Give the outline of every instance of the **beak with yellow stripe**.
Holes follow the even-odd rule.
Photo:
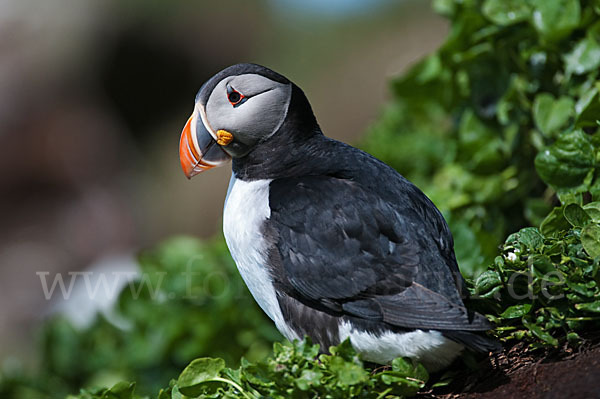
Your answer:
[[[180,140],[180,159],[182,168],[186,176],[190,178],[204,171],[224,164],[233,158],[235,163],[247,158],[258,146],[269,153],[269,143],[276,144],[270,139],[282,126],[287,114],[291,98],[292,84],[284,77],[261,66],[250,64],[238,64],[222,71],[210,78],[201,88],[196,96],[194,112],[185,125]]]
[[[199,104],[192,115],[188,120],[181,134],[179,150],[181,166],[185,174],[188,179],[206,170],[226,164],[231,158],[221,147],[229,144],[233,139],[233,135],[225,130],[220,130],[215,134],[207,127],[202,119],[203,108]]]

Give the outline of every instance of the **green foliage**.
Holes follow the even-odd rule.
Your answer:
[[[408,359],[396,358],[392,364],[391,369],[370,372],[364,368],[362,363],[348,341],[330,349],[331,355],[319,354],[319,347],[307,340],[285,345],[274,343],[273,355],[261,361],[254,363],[243,360],[240,368],[234,370],[226,367],[222,359],[202,358],[194,360],[181,374],[176,382],[159,394],[159,399],[176,398],[180,393],[189,397],[218,398],[224,397],[250,399],[267,397],[276,399],[325,397],[340,398],[352,397],[361,398],[392,398],[402,396],[412,396],[425,385],[428,375],[425,369]]]
[[[600,219],[591,217],[585,209],[575,204],[555,208],[562,214],[563,222],[553,215],[550,223],[566,223],[570,227],[566,229],[553,230],[545,236],[536,228],[525,228],[509,236],[494,263],[471,284],[471,292],[474,298],[474,307],[483,312],[496,324],[495,335],[505,341],[529,340],[533,347],[556,346],[567,340],[574,345],[580,341],[580,334],[589,331],[596,331],[600,326],[600,274],[598,270],[600,262],[600,253],[593,253],[600,245]],[[589,205],[596,207],[600,204],[596,202]]]
[[[136,399],[140,397],[134,394],[135,388],[135,383],[124,382],[120,382],[109,388],[104,388],[92,390],[87,390],[83,389],[78,395],[68,395],[66,399]]]
[[[598,267],[600,251],[600,231],[599,204],[600,196],[599,70],[600,64],[600,8],[598,3],[574,0],[549,1],[541,0],[510,1],[504,0],[436,0],[434,6],[452,19],[451,35],[443,46],[393,83],[394,101],[363,143],[365,148],[386,161],[419,185],[444,212],[454,235],[456,253],[462,272],[474,278],[470,283],[475,299],[471,303],[498,324],[494,334],[505,341],[529,340],[533,346],[556,346],[566,339],[575,344],[581,333],[600,325],[597,311],[600,299]]]
[[[152,250],[144,252],[139,257],[141,277],[137,282],[122,289],[111,318],[100,314],[92,325],[79,330],[62,317],[53,318],[46,323],[40,337],[41,357],[41,371],[34,379],[6,378],[0,382],[0,398],[48,398],[67,394],[81,386],[110,386],[120,380],[136,380],[140,394],[153,394],[182,369],[192,358],[209,355],[222,357],[230,364],[236,364],[242,356],[252,360],[261,359],[269,353],[272,341],[282,339],[272,323],[254,302],[241,279],[222,239],[204,243],[196,239],[180,237],[169,240]],[[24,386],[32,393],[29,397],[16,394]]]
[[[461,269],[467,276],[475,276],[493,262],[498,248],[509,234],[526,226],[539,225],[556,204],[555,192],[562,204],[600,199],[600,180],[598,166],[598,122],[600,118],[599,83],[600,51],[600,8],[596,2],[573,0],[550,1],[542,0],[436,0],[433,7],[453,20],[449,38],[440,49],[393,82],[394,100],[363,142],[363,148],[389,163],[423,189],[445,214],[455,237],[455,248]]]
[[[216,398],[231,398],[246,399],[271,398],[275,399],[328,397],[333,398],[383,398],[392,399],[415,395],[423,387],[429,378],[426,370],[409,359],[398,358],[393,361],[390,367],[374,370],[366,370],[348,340],[330,349],[330,355],[319,354],[319,347],[307,340],[285,344],[274,343],[273,354],[263,360],[253,363],[243,359],[238,369],[227,368],[223,359],[206,357],[193,360],[181,373],[176,381],[172,379],[168,387],[158,392],[157,399]],[[120,382],[109,389],[83,390],[77,395],[70,395],[66,399],[136,399],[141,398],[134,393],[134,383]]]

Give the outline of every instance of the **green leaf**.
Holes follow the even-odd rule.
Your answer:
[[[577,203],[572,203],[565,206],[564,210],[564,214],[565,218],[572,226],[577,227],[582,227],[588,223],[591,219],[584,209],[579,206]]]
[[[588,36],[577,43],[571,52],[566,54],[564,58],[566,73],[569,75],[573,74],[578,75],[597,69],[600,65],[600,46],[596,40],[592,36]]]
[[[136,383],[124,382],[119,382],[113,386],[102,395],[102,399],[133,399],[133,395],[135,388]]]
[[[424,387],[429,377],[428,373],[422,365],[414,362],[412,359],[398,357],[392,361],[392,371],[385,371],[377,374],[376,377],[380,377],[382,382],[388,385],[393,385],[393,394],[404,396],[413,396],[417,393],[419,389]]]
[[[596,121],[600,118],[600,99],[598,87],[594,86],[583,94],[579,99],[575,105],[576,119],[576,127],[591,127],[596,125]]]
[[[547,332],[539,325],[531,321],[527,318],[525,316],[522,320],[523,325],[533,333],[537,337],[543,341],[553,346],[557,346],[559,341]]]
[[[583,198],[582,194],[587,190],[586,177],[582,184],[578,186],[570,187],[556,187],[556,194],[561,204],[566,205],[573,203],[580,204],[583,202]],[[589,171],[593,174],[593,169]]]
[[[572,344],[577,345],[581,340],[580,335],[575,332],[569,332],[566,337],[569,343]]]
[[[556,271],[556,269],[554,265],[548,256],[540,254],[535,254],[530,257],[530,261],[533,268],[534,274],[538,277],[542,278],[546,278],[546,274],[547,275]],[[548,279],[552,279],[551,277]]]
[[[554,134],[559,132],[561,128],[565,126],[574,113],[575,102],[572,98],[564,96],[556,100],[550,93],[541,93],[535,97],[533,108],[533,115],[536,125],[541,132],[549,138]]]
[[[518,304],[520,305],[515,305],[508,307],[505,311],[500,314],[501,317],[509,319],[517,318],[521,318],[522,317],[530,311],[532,306],[531,304]]]
[[[554,144],[538,154],[535,159],[535,166],[538,173],[545,182],[557,188],[570,187],[574,187],[582,184],[589,172],[593,169],[595,161],[594,149],[588,138],[581,130],[576,130],[568,133],[561,134]]]
[[[413,368],[413,365],[410,359],[405,358],[401,357],[396,357],[392,362],[392,370],[408,375]]]
[[[589,255],[594,258],[595,257],[600,256],[600,226],[597,224],[589,224],[582,229],[581,234],[581,241],[584,248]]]
[[[486,0],[483,5],[482,10],[484,15],[493,22],[499,25],[510,25],[525,20],[529,17],[531,10],[530,4],[522,0]]]
[[[589,188],[589,191],[592,196],[592,200],[595,201],[600,201],[600,176],[597,176],[595,180],[592,183]]]
[[[485,295],[490,292],[496,287],[502,284],[502,281],[497,271],[487,270],[479,275],[475,282],[475,293],[481,296]]]
[[[590,298],[594,296],[596,292],[596,290],[588,288],[586,284],[573,282],[574,281],[567,280],[567,284],[570,290],[580,295],[580,296]]]
[[[575,305],[575,309],[591,312],[600,313],[600,301],[594,301],[596,302],[584,303],[580,303]]]
[[[178,386],[176,385],[172,388],[171,397],[168,399],[185,399],[189,398],[186,396],[185,398],[184,396],[179,390]]]
[[[475,170],[479,173],[484,173],[498,170],[503,164],[504,159],[503,154],[504,151],[502,143],[494,129],[486,124],[476,116],[474,112],[470,111],[466,111],[463,116],[459,128],[459,135],[458,139],[460,152],[466,160],[465,167],[470,170]]]
[[[246,359],[242,358],[241,366],[246,379],[251,383],[255,385],[264,386],[270,386],[274,385],[272,378],[271,371],[268,365],[263,363],[253,364],[248,362]]]
[[[336,377],[338,386],[349,386],[358,384],[364,382],[368,378],[368,374],[362,366],[345,360],[337,356],[331,358],[330,368]]]
[[[538,229],[533,227],[522,228],[517,234],[517,240],[528,248],[534,250],[540,247],[543,243],[543,237],[540,233]]]
[[[544,36],[551,39],[557,39],[567,34],[579,24],[581,10],[579,0],[532,0],[531,3],[534,8],[532,15],[532,22],[535,28]]]
[[[406,358],[399,357],[392,360],[392,370],[401,374],[405,376],[413,377],[424,381],[428,380],[429,376],[425,368],[421,364],[417,363],[410,359]]]
[[[336,346],[329,348],[332,355],[338,356],[345,360],[350,361],[354,360],[356,357],[356,352],[353,347],[349,338],[346,338],[343,342]]]
[[[323,373],[317,370],[303,370],[299,378],[294,381],[300,390],[306,391],[313,388],[321,385],[321,378],[323,378]]]
[[[198,389],[198,386],[205,382],[214,380],[215,377],[219,377],[220,373],[225,367],[225,363],[223,359],[217,358],[205,358],[199,358],[192,361],[183,371],[178,378],[177,383],[179,389],[184,395],[191,396],[198,396],[203,391]]]
[[[564,214],[563,207],[555,207],[548,215],[541,224],[540,229],[541,233],[546,236],[551,236],[568,229],[570,225],[568,221],[565,219]]]
[[[415,80],[421,84],[427,83],[433,80],[438,77],[442,73],[443,69],[440,58],[438,54],[434,53],[423,61],[418,73],[415,77]]]
[[[402,397],[411,397],[415,395],[419,390],[425,386],[425,381],[416,379],[412,377],[408,378],[400,373],[392,371],[387,371],[379,374],[382,382],[387,385],[391,385],[393,389],[389,392],[395,395],[399,395]]]
[[[456,5],[455,0],[433,0],[432,5],[432,7],[436,13],[443,15],[450,16],[455,13]]]
[[[583,206],[583,208],[588,215],[589,215],[593,222],[598,223],[600,223],[600,202],[592,202]]]

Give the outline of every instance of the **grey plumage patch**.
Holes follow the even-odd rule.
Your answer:
[[[243,144],[245,149],[249,149],[258,142],[266,140],[277,131],[285,119],[290,102],[292,87],[290,83],[281,83],[257,74],[244,74],[233,76],[229,76],[218,82],[209,96],[206,105],[206,112],[208,123],[215,131],[222,129],[232,133],[234,137],[234,143]],[[242,94],[248,100],[239,106],[235,107],[228,100],[228,86]],[[224,146],[225,151],[231,150],[228,146]],[[231,154],[239,157],[243,154]]]

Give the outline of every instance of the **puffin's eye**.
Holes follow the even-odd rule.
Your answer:
[[[228,89],[228,99],[232,106],[236,106],[241,104],[245,98],[243,95],[234,89],[230,89],[229,91]]]

